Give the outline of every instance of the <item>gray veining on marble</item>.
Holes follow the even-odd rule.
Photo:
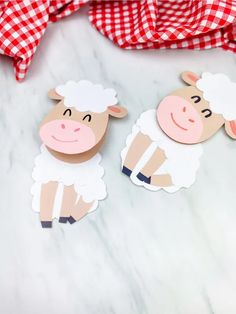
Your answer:
[[[135,121],[142,111],[152,108],[170,91],[183,85],[178,76],[182,70],[224,72],[236,81],[236,55],[221,50],[203,51],[124,51],[114,45],[95,31],[89,24],[85,10],[49,27],[35,56],[26,80],[20,84],[15,81],[10,59],[0,57],[0,161],[1,184],[0,189],[0,314],[7,314],[78,314],[236,314],[236,195],[235,181],[236,175],[236,143],[225,136],[223,130],[204,146],[204,153],[196,182],[190,189],[171,194],[161,191],[154,193],[134,185],[120,173],[120,151],[124,147],[125,139]],[[102,163],[106,172],[104,179],[108,187],[108,198],[101,202],[98,210],[72,226],[55,223],[53,230],[42,230],[37,215],[32,211],[30,190],[32,183],[31,175],[34,157],[39,153],[40,142],[37,132],[40,121],[53,104],[47,97],[47,90],[70,79],[77,80],[85,78],[116,88],[121,104],[129,108],[129,118],[111,123],[106,145],[102,149],[103,159]]]

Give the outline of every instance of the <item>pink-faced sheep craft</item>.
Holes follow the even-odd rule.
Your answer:
[[[129,177],[136,185],[140,185],[150,190],[156,191],[162,188],[168,192],[174,192],[183,187],[188,188],[194,183],[196,174],[199,167],[199,160],[203,151],[201,142],[208,140],[211,137],[224,125],[226,133],[232,138],[236,140],[236,106],[235,99],[236,83],[232,82],[225,74],[219,74],[203,73],[201,77],[191,72],[182,72],[182,78],[189,86],[175,91],[161,101],[157,109],[148,110],[141,115],[133,127],[132,132],[127,138],[126,145],[121,154],[122,160],[122,172]]]
[[[98,201],[106,198],[106,187],[102,178],[104,173],[104,169],[100,164],[101,156],[98,152],[103,144],[108,128],[109,116],[119,118],[123,118],[127,113],[126,109],[121,106],[117,105],[117,101],[116,92],[112,89],[105,89],[100,85],[92,83],[88,81],[83,80],[78,82],[70,81],[63,85],[57,87],[49,92],[49,98],[59,101],[42,122],[39,131],[40,137],[43,143],[41,147],[41,154],[36,157],[32,176],[35,182],[31,191],[33,195],[33,209],[40,214],[40,220],[43,228],[51,228],[53,219],[57,217],[62,224],[68,222],[73,223],[98,207]]]

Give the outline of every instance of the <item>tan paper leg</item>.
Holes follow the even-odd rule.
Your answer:
[[[43,184],[41,188],[40,203],[40,217],[41,223],[43,228],[50,228],[52,227],[52,223],[53,207],[58,184],[57,182],[50,182],[46,184]]]
[[[74,207],[72,210],[71,214],[71,218],[70,216],[69,221],[71,224],[79,220],[85,216],[91,208],[94,202],[87,203],[83,201],[82,197],[81,196],[78,202]]]
[[[165,154],[163,150],[159,148],[157,148],[151,157],[146,164],[140,171],[141,173],[147,177],[148,177],[152,176],[155,171],[162,165],[166,158]]]
[[[124,162],[124,166],[131,170],[133,170],[140,159],[141,157],[149,146],[150,146],[152,142],[149,136],[145,135],[140,132],[139,132],[134,139],[129,149]]]
[[[73,185],[71,186],[66,186],[64,187],[63,196],[62,202],[60,215],[59,222],[64,223],[66,223],[71,214],[72,210],[74,207],[76,203],[77,197],[77,193],[76,193]]]
[[[151,183],[150,181],[151,185],[152,185],[160,187],[166,187],[171,186],[173,185],[172,181],[171,176],[167,174],[162,174],[164,175],[153,175],[151,178]]]

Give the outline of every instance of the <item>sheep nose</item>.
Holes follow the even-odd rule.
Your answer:
[[[189,122],[193,123],[196,122],[192,119],[189,119],[188,118]]]
[[[183,108],[183,112],[186,112],[186,107],[184,106]]]
[[[77,128],[73,131],[76,132],[77,132],[81,129],[79,128]]]

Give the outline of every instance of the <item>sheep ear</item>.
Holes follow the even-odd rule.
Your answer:
[[[112,105],[114,106],[109,106],[107,110],[108,110],[108,114],[111,116],[118,118],[122,118],[126,116],[128,112],[127,111],[124,107],[117,105]]]
[[[231,120],[233,121],[226,121],[225,124],[225,130],[226,132],[231,138],[236,139],[236,120]]]
[[[182,77],[183,81],[190,85],[191,85],[195,86],[197,81],[201,78],[196,74],[192,72],[188,71],[186,71],[181,74],[181,79]]]
[[[62,100],[63,98],[64,97],[58,94],[57,93],[55,89],[51,89],[48,93],[49,98],[55,100]]]

